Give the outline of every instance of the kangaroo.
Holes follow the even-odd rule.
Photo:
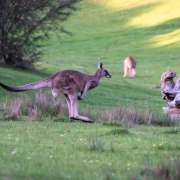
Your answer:
[[[136,68],[135,70],[136,65],[136,61],[134,57],[130,56],[128,56],[124,61],[124,74],[123,78],[126,77],[127,73],[128,73],[130,78],[134,78],[134,77],[136,73]],[[129,70],[129,74],[128,72]]]
[[[84,122],[92,122],[94,121],[86,117],[78,115],[77,104],[77,100],[82,100],[88,91],[98,86],[100,81],[101,77],[104,77],[111,78],[111,74],[105,69],[103,68],[103,64],[101,61],[98,66],[98,68],[95,74],[96,75],[87,75],[77,71],[73,70],[67,70],[61,71],[43,80],[29,84],[21,86],[15,87],[10,87],[5,85],[1,83],[0,84],[1,87],[9,91],[16,92],[32,90],[44,88],[52,88],[52,94],[55,98],[59,93],[64,94],[64,95],[66,99],[69,111],[69,116],[71,119],[80,120]],[[82,93],[80,94],[82,95],[78,96],[78,92]]]

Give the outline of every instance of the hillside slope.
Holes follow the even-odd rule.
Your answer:
[[[166,101],[162,101],[160,89],[152,89],[152,87],[160,85],[160,80],[162,73],[168,69],[180,73],[179,65],[180,59],[179,46],[180,48],[180,2],[173,0],[147,0],[143,1],[139,0],[84,0],[79,4],[80,9],[64,24],[65,28],[73,33],[73,37],[65,34],[61,34],[60,42],[54,33],[48,42],[42,42],[48,44],[45,49],[46,53],[42,62],[37,64],[38,69],[48,68],[46,70],[47,75],[36,75],[26,72],[20,72],[4,68],[0,68],[0,82],[13,86],[30,83],[47,77],[52,74],[65,69],[72,69],[80,71],[87,74],[94,74],[100,61],[104,63],[105,67],[112,75],[111,79],[102,78],[100,86],[92,91],[88,92],[83,101],[79,102],[82,105],[89,104],[91,109],[101,106],[107,106],[111,108],[120,104],[132,104],[138,108],[145,108],[149,107],[161,111],[161,107],[166,105]],[[134,79],[122,78],[123,74],[123,60],[129,55],[135,56],[137,63],[137,73]],[[6,92],[0,88],[0,95],[1,99],[5,96]],[[15,94],[9,94],[14,96]]]

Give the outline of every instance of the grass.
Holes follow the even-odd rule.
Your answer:
[[[29,122],[25,121],[13,122],[2,122],[0,127],[1,145],[1,152],[0,173],[2,179],[8,176],[9,179],[65,179],[69,177],[72,179],[109,179],[123,179],[138,175],[139,171],[144,169],[144,167],[152,168],[161,163],[162,159],[174,162],[180,157],[179,148],[180,150],[179,142],[180,133],[172,134],[163,133],[172,128],[162,127],[152,127],[138,126],[131,128],[124,127],[121,131],[115,131],[118,127],[110,127],[104,126],[100,123],[86,124],[78,122],[68,123],[58,122],[54,123],[46,120],[42,122]],[[176,128],[177,131],[180,132],[180,128]]]
[[[52,116],[53,109],[45,110],[39,114],[32,107],[39,90],[26,92],[24,96],[28,97],[32,103],[29,110],[22,112],[23,118],[12,118],[10,108],[4,117],[0,116],[0,179],[7,179],[73,179],[113,179],[146,179],[148,169],[152,172],[164,162],[169,162],[174,167],[180,158],[179,149],[180,134],[179,124],[171,121],[162,115],[162,107],[167,106],[167,102],[162,100],[160,89],[153,89],[152,87],[159,86],[161,75],[168,69],[179,73],[180,19],[180,3],[174,0],[148,0],[144,1],[136,0],[131,1],[109,0],[84,0],[79,5],[80,9],[67,21],[63,24],[67,30],[72,31],[73,36],[61,34],[60,42],[53,32],[51,38],[46,42],[39,42],[44,44],[46,53],[42,59],[36,66],[40,70],[47,68],[39,74],[27,71],[16,70],[5,67],[0,67],[0,82],[12,86],[16,86],[38,81],[64,69],[74,69],[90,75],[95,73],[99,61],[103,62],[106,68],[112,75],[111,79],[102,78],[99,87],[87,93],[83,101],[78,101],[80,114],[91,115],[96,123],[88,124],[69,120],[66,113],[56,116]],[[144,112],[143,120],[138,124],[131,125],[120,123],[122,119],[117,116],[115,110],[122,109],[124,114],[129,106],[133,107],[137,117],[139,111]],[[123,78],[123,61],[129,55],[134,56],[137,61],[137,73],[134,79]],[[10,93],[0,88],[0,104],[5,103],[8,96],[8,102],[14,102],[14,98],[21,98],[21,93]],[[36,113],[39,121],[32,121]],[[150,118],[151,111],[154,115]]]
[[[180,27],[178,10],[180,5],[177,1],[168,1],[156,0],[143,2],[137,1],[97,1],[90,1],[84,0],[80,6],[80,10],[75,13],[64,25],[68,30],[72,31],[74,35],[70,36],[62,34],[59,42],[53,33],[50,40],[43,44],[48,44],[45,49],[46,54],[41,62],[36,66],[40,69],[46,68],[46,74],[38,75],[34,75],[30,73],[21,73],[3,68],[1,71],[0,77],[2,82],[14,86],[24,84],[39,80],[47,77],[61,70],[68,69],[74,69],[87,74],[94,74],[97,68],[99,61],[103,62],[108,70],[112,75],[112,79],[108,79],[102,78],[100,86],[87,94],[85,99],[80,104],[88,104],[93,108],[100,106],[115,106],[120,103],[126,105],[132,104],[137,107],[143,108],[149,107],[155,109],[162,110],[161,107],[166,105],[166,101],[162,101],[159,89],[153,89],[151,88],[160,85],[160,79],[163,72],[169,69],[178,73],[178,66],[180,57],[179,50],[180,41],[178,41],[179,36],[178,31]],[[137,73],[136,78],[132,80],[127,78],[123,80],[123,60],[129,55],[133,55],[137,61]],[[5,91],[0,89],[0,98],[4,97]],[[21,81],[18,81],[19,77],[21,77]],[[142,101],[144,102],[144,106],[142,107]],[[8,75],[15,77],[13,78],[6,75]],[[98,59],[103,56],[104,58]],[[12,95],[18,95],[12,93]]]

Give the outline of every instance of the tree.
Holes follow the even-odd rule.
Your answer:
[[[65,30],[61,25],[62,22],[67,20],[70,15],[77,9],[77,3],[81,0],[0,0],[0,57],[0,61],[4,61],[6,65],[10,65],[15,67],[26,68],[34,68],[34,62],[38,61],[42,53],[40,46],[38,42],[44,40],[48,38],[51,31],[56,32],[57,36],[59,32],[71,34],[71,33]]]

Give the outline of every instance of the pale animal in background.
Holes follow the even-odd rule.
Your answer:
[[[136,73],[136,68],[135,70],[136,66],[136,61],[134,57],[130,56],[128,56],[124,61],[124,74],[123,78],[126,77],[126,76],[128,73],[130,78],[134,78],[134,77]]]
[[[43,80],[29,84],[21,86],[15,87],[10,87],[5,85],[1,83],[0,84],[1,87],[9,91],[16,92],[32,90],[46,88],[51,88],[53,96],[56,97],[59,93],[64,94],[64,95],[66,99],[69,110],[69,116],[71,119],[80,120],[84,122],[92,122],[94,121],[86,117],[78,115],[77,104],[77,100],[82,100],[87,92],[88,91],[98,86],[100,81],[101,77],[111,78],[111,74],[105,69],[104,70],[103,64],[101,61],[98,66],[98,68],[95,74],[96,75],[87,75],[77,71],[73,70],[67,70],[61,71]],[[78,92],[82,93],[80,94],[82,95],[78,96]]]

